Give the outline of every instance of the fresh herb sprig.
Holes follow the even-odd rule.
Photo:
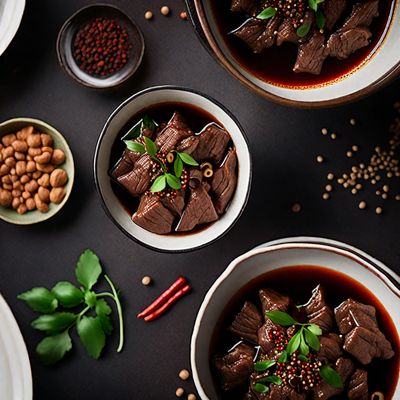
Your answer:
[[[308,356],[311,350],[317,352],[320,350],[320,342],[318,337],[322,335],[322,330],[318,325],[310,323],[300,323],[287,313],[280,311],[267,311],[266,314],[271,321],[277,325],[286,327],[291,326],[298,326],[299,330],[294,334],[287,345],[285,350],[281,353],[278,359],[278,362],[287,362],[288,356],[294,354],[297,350],[299,354],[297,357],[300,361],[308,362]],[[322,379],[327,383],[335,388],[339,388],[343,387],[343,382],[338,372],[333,368],[327,364],[320,367],[319,373]]]
[[[112,310],[106,299],[111,299],[115,302],[119,321],[119,340],[117,352],[122,350],[124,341],[123,316],[120,296],[111,279],[104,274],[105,279],[110,287],[111,291],[96,293],[92,289],[99,279],[102,272],[102,267],[96,254],[90,250],[85,250],[78,260],[75,272],[77,280],[81,286],[79,288],[67,281],[58,282],[51,290],[43,287],[36,287],[26,292],[20,294],[16,297],[23,301],[33,310],[42,314],[30,324],[33,328],[44,332],[48,335],[37,345],[36,354],[45,365],[51,365],[61,360],[72,347],[72,341],[70,335],[70,329],[75,325],[80,339],[89,355],[94,358],[98,359],[105,345],[106,337],[112,333],[113,325],[110,315]],[[82,310],[72,312],[65,309],[75,309],[80,305]]]
[[[143,143],[133,140],[143,135],[144,128],[148,129],[154,133],[158,125],[153,120],[146,116],[136,124],[123,138],[126,145],[129,150],[143,154],[147,153],[161,168],[162,174],[157,177],[150,188],[150,192],[162,192],[167,186],[177,190],[181,189],[181,183],[180,179],[182,175],[184,164],[191,166],[197,166],[199,165],[195,159],[185,152],[179,152],[175,150],[170,152],[175,155],[172,174],[168,169],[164,161],[158,157],[158,149],[156,144],[148,136],[143,136]]]
[[[269,383],[273,383],[280,386],[283,382],[281,377],[273,375],[269,375],[258,379],[252,384],[253,390],[259,393],[265,393],[269,392],[269,386],[266,385]],[[258,372],[263,372],[267,370],[276,365],[276,360],[262,360],[254,363],[254,370]]]

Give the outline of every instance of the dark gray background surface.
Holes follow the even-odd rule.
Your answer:
[[[361,147],[358,160],[366,160],[372,147],[387,140],[387,128],[393,116],[392,103],[400,98],[398,82],[363,101],[340,108],[316,111],[290,109],[269,102],[246,89],[215,62],[200,43],[189,22],[177,18],[185,4],[177,0],[167,3],[174,11],[168,19],[159,14],[160,0],[139,1],[117,0],[108,2],[119,6],[137,21],[144,34],[147,48],[140,71],[124,87],[112,92],[97,92],[79,86],[61,71],[56,58],[55,45],[57,33],[63,22],[80,7],[94,2],[82,0],[29,0],[18,35],[0,60],[0,120],[23,116],[40,118],[55,126],[65,135],[74,154],[76,166],[76,180],[72,196],[63,211],[49,221],[35,226],[23,227],[0,223],[0,290],[11,307],[21,328],[31,357],[35,400],[116,399],[173,399],[176,387],[182,384],[177,375],[180,369],[189,367],[189,342],[195,317],[205,292],[232,259],[262,242],[286,236],[309,235],[329,237],[358,246],[400,272],[400,203],[393,200],[384,202],[385,213],[378,218],[371,209],[363,212],[357,210],[357,201],[348,192],[336,191],[329,202],[321,199],[326,173],[332,169],[344,171],[352,164],[344,155],[349,146],[355,143]],[[179,84],[202,91],[218,99],[237,116],[248,135],[254,162],[254,181],[248,205],[240,220],[225,237],[207,248],[191,253],[174,255],[157,253],[143,247],[124,236],[105,215],[94,186],[92,161],[97,138],[108,116],[118,104],[130,95],[144,88],[161,84]],[[120,354],[115,353],[117,337],[113,334],[100,361],[91,360],[85,353],[75,335],[73,353],[58,366],[51,368],[42,367],[33,356],[34,348],[43,335],[29,328],[35,314],[16,298],[17,294],[34,286],[51,286],[58,280],[73,279],[76,260],[84,248],[91,248],[99,255],[106,270],[120,287],[124,296],[126,328],[125,350]],[[189,278],[194,290],[166,316],[149,325],[135,318],[135,314],[181,274]],[[338,132],[338,140],[334,142],[321,135],[319,130],[325,126]],[[154,287],[146,288],[139,283],[143,275],[151,275],[155,281]],[[142,17],[147,8],[155,11],[155,19],[149,23]],[[303,205],[302,213],[293,214],[290,206],[297,201]],[[320,166],[315,161],[316,154],[324,154],[328,161]],[[371,205],[376,203],[373,193],[363,196]],[[360,123],[352,128],[348,122],[352,116]],[[193,391],[192,383],[183,385]]]

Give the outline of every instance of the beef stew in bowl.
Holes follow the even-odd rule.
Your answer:
[[[126,235],[144,245],[159,251],[174,252],[189,251],[209,244],[221,237],[232,227],[241,214],[247,202],[251,183],[251,160],[247,141],[242,129],[231,113],[214,100],[193,90],[171,86],[161,86],[147,89],[133,96],[120,105],[109,118],[99,138],[95,153],[94,166],[95,182],[106,213]],[[199,210],[208,211],[206,220]]]

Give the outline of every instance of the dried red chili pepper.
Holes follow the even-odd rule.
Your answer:
[[[145,321],[148,322],[152,321],[157,318],[164,314],[166,311],[168,309],[180,298],[192,289],[188,286],[190,285],[186,285],[172,296],[167,302],[155,311],[144,318]]]
[[[179,289],[186,284],[187,284],[187,282],[185,278],[181,276],[165,291],[147,307],[147,308],[137,315],[137,318],[143,318],[150,314],[156,310],[166,302],[167,302],[170,297]]]

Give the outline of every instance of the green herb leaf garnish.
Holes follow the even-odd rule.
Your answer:
[[[262,361],[259,361],[255,363],[254,364],[254,368],[257,372],[261,372],[266,370],[270,368],[276,364],[276,361],[274,360],[266,360]]]
[[[199,165],[197,161],[192,157],[188,154],[183,152],[177,152],[177,154],[184,164],[186,164],[192,166],[197,166]]]
[[[183,170],[183,164],[182,159],[178,156],[176,156],[174,162],[174,172],[177,177],[180,178],[182,174]]]
[[[299,354],[297,357],[298,359],[304,362],[308,362],[310,360],[307,358],[308,357],[302,354]]]
[[[269,392],[269,387],[263,384],[259,383],[255,383],[253,386],[253,390],[256,392],[261,393],[265,393]]]
[[[299,350],[301,355],[307,356],[309,353],[310,352],[308,344],[307,344],[304,336],[304,332],[303,326],[300,331],[300,341]]]
[[[146,137],[144,137],[145,147],[147,153],[152,157],[154,157],[156,154],[158,150],[156,145],[150,138]]]
[[[159,192],[165,189],[166,187],[166,177],[165,175],[161,175],[157,177],[150,188],[150,191],[153,192]]]
[[[36,354],[43,363],[47,365],[60,361],[72,347],[69,331],[75,325],[80,338],[89,355],[95,358],[99,357],[105,344],[105,335],[110,335],[113,329],[112,322],[110,316],[112,309],[104,298],[110,298],[115,302],[117,310],[119,323],[119,340],[117,352],[122,350],[124,340],[122,308],[119,295],[111,279],[107,275],[103,276],[110,286],[111,292],[96,293],[92,289],[100,277],[102,270],[99,259],[93,251],[85,250],[79,258],[76,269],[76,278],[83,287],[79,289],[69,282],[63,281],[56,284],[51,291],[41,287],[33,289],[19,295],[19,299],[25,301],[33,310],[44,313],[32,322],[32,328],[45,332],[49,335],[40,342],[36,349]],[[66,308],[76,307],[82,304],[81,312],[73,313],[61,310],[54,312],[59,306]],[[88,313],[94,314],[95,311],[96,316],[87,316]]]
[[[287,362],[288,355],[286,350],[283,350],[278,359],[279,364],[280,363],[284,363]]]
[[[298,36],[302,38],[306,36],[309,32],[311,27],[311,24],[309,23],[303,23],[297,30],[296,32],[297,36]]]
[[[314,334],[314,335],[318,336],[322,335],[322,331],[320,327],[318,325],[314,324],[310,324],[307,326],[307,330],[308,330]]]
[[[257,383],[273,383],[277,385],[281,385],[283,382],[281,377],[277,376],[268,376],[261,378],[257,380]]]
[[[262,19],[262,20],[271,18],[275,16],[277,12],[277,9],[274,7],[268,7],[266,8],[258,14],[256,18],[258,19]]]
[[[313,350],[318,351],[320,350],[320,343],[318,337],[311,331],[308,328],[304,329],[304,334],[305,340],[307,343]]]
[[[165,173],[166,180],[169,186],[174,189],[180,189],[181,187],[181,183],[178,177],[169,173],[167,173],[166,175]]]
[[[323,29],[325,25],[325,17],[323,13],[319,8],[316,12],[316,24],[319,29]]]
[[[267,311],[266,314],[269,319],[274,323],[281,326],[289,326],[298,324],[298,322],[288,314],[284,312],[280,311]]]
[[[341,377],[337,371],[328,365],[323,365],[320,369],[319,373],[322,379],[327,383],[332,386],[336,388],[341,388],[343,387],[343,383]]]
[[[125,141],[128,150],[140,153],[142,154],[146,152],[145,146],[142,144],[138,142],[130,140]]]
[[[290,340],[286,348],[287,353],[290,355],[291,355],[299,348],[301,339],[301,330],[296,333],[293,336]]]

